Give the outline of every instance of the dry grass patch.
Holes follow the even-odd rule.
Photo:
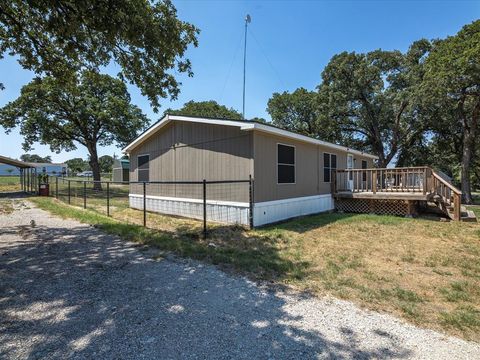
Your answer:
[[[4,215],[12,213],[14,210],[13,202],[11,200],[7,199],[0,199],[0,215]]]
[[[0,192],[14,192],[19,191],[21,190],[20,177],[18,176],[0,176]]]
[[[280,225],[293,238],[298,239],[294,244],[298,247],[303,259],[310,264],[303,278],[293,282],[295,286],[304,289],[311,289],[320,294],[330,294],[356,302],[371,309],[385,311],[399,315],[415,323],[480,341],[480,228],[478,224],[450,222],[446,223],[429,220],[367,215],[339,215],[333,214],[316,216]],[[322,226],[316,225],[321,217],[331,219]]]

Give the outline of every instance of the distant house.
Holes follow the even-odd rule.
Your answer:
[[[128,159],[114,159],[113,168],[113,173],[112,180],[115,182],[129,182],[130,163]]]
[[[42,173],[46,173],[52,176],[67,176],[68,168],[66,164],[62,163],[29,163],[32,167],[36,169],[37,174]],[[6,164],[0,164],[0,176],[20,176],[20,169]]]
[[[281,129],[267,124],[250,121],[229,120],[167,115],[124,149],[130,158],[130,181],[173,181],[232,180],[254,178],[254,201],[253,221],[255,226],[274,222],[297,216],[326,211],[334,209],[334,199],[332,195],[332,169],[371,169],[376,156]],[[147,189],[148,210],[180,215],[189,214],[189,207],[197,207],[201,194],[192,187],[187,191],[185,187],[151,186]],[[226,193],[209,195],[207,205],[211,220],[215,220],[215,214],[226,211],[239,216],[234,222],[245,223],[247,218],[245,214],[249,208],[249,198],[248,185]],[[130,185],[130,207],[143,207],[141,187]]]

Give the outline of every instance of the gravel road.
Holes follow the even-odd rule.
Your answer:
[[[153,251],[139,248],[84,224],[54,217],[20,199],[15,199],[15,212],[0,215],[0,359],[72,358],[77,359],[268,359],[359,358],[480,359],[480,345],[415,327],[389,316],[363,310],[348,302],[268,290],[239,277],[228,275],[212,266],[177,258],[155,259]]]

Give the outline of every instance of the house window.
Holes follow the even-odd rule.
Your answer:
[[[149,155],[141,155],[139,156],[138,157],[138,181],[141,182],[148,182],[149,180]]]
[[[368,167],[367,161],[363,160],[362,161],[361,165],[362,169],[367,169]],[[367,173],[368,172],[364,171],[362,173],[362,181],[366,182],[367,180]]]
[[[281,144],[277,144],[277,180],[278,184],[291,184],[295,183],[295,147]]]
[[[330,182],[331,180],[331,172],[337,168],[337,158],[336,154],[324,153],[324,182]]]

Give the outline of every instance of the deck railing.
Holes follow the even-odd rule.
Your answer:
[[[453,215],[455,220],[459,220],[461,215],[461,191],[459,190],[431,168],[425,166],[423,167],[385,168],[355,169],[338,169],[332,171],[332,193],[337,194],[343,192],[350,192],[355,193],[366,192],[370,192],[374,194],[378,192],[401,192],[416,193],[434,196],[434,200],[440,200],[447,212],[449,207],[453,208]]]
[[[432,170],[432,184],[431,193],[440,198],[445,207],[451,207],[453,210],[453,214],[454,220],[460,220],[461,216],[461,191],[455,187],[447,181],[439,174]]]
[[[415,192],[427,194],[429,186],[429,181],[431,174],[431,169],[427,167],[410,167],[406,168],[382,168],[360,169],[352,169],[334,170],[333,179],[333,193],[344,191],[357,192],[390,192]]]

